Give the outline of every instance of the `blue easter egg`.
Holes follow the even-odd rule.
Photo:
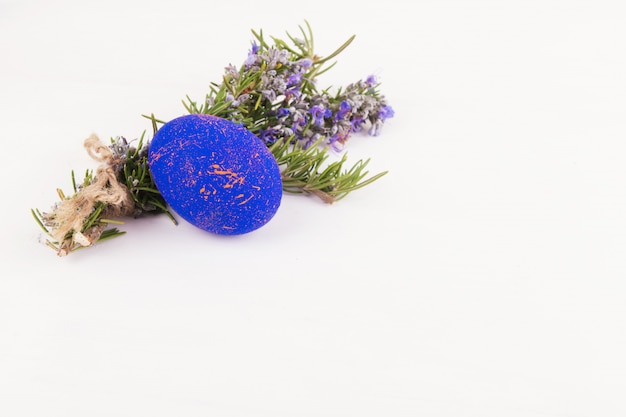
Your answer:
[[[275,214],[280,206],[282,195],[282,182],[278,165],[272,153],[260,139],[244,127],[228,120],[208,115],[187,115],[171,120],[159,129],[150,143],[148,159],[151,172],[156,186],[163,197],[173,211],[190,223],[203,230],[224,235],[236,235],[251,232],[266,224]]]

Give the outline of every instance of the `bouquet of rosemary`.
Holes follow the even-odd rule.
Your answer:
[[[211,83],[209,92],[200,104],[187,96],[183,103],[187,113],[217,116],[243,125],[262,140],[269,147],[280,168],[284,192],[316,195],[327,203],[336,202],[350,193],[375,181],[387,173],[382,172],[368,177],[367,167],[369,160],[360,160],[346,169],[347,155],[329,164],[329,151],[341,151],[352,134],[360,132],[378,135],[386,119],[393,117],[394,112],[380,93],[377,78],[370,76],[331,93],[329,89],[319,90],[316,85],[316,77],[332,68],[336,62],[330,62],[353,41],[354,35],[327,57],[315,55],[313,34],[307,21],[305,27],[300,27],[301,38],[287,34],[290,43],[273,37],[268,41],[261,32],[252,31],[254,38],[246,59],[239,68],[228,64],[220,83]],[[130,142],[123,137],[112,138],[109,145],[104,145],[93,135],[84,142],[90,156],[101,163],[97,171],[87,170],[82,181],[78,183],[72,171],[73,194],[68,197],[59,189],[60,200],[49,213],[31,209],[34,218],[49,237],[47,242],[60,256],[125,233],[110,225],[121,224],[120,217],[137,217],[145,213],[164,213],[177,223],[153,181],[148,164],[149,141],[144,134]],[[152,114],[143,116],[151,121],[153,133],[165,122]]]

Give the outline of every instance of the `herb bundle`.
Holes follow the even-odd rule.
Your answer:
[[[380,84],[373,75],[331,93],[329,89],[318,90],[315,78],[336,65],[332,60],[353,41],[354,35],[327,57],[315,55],[312,29],[307,21],[305,27],[300,27],[301,38],[287,34],[290,43],[273,37],[268,41],[261,32],[252,31],[254,38],[244,63],[239,67],[227,65],[221,83],[210,83],[210,90],[200,104],[187,96],[183,103],[187,113],[217,116],[243,125],[267,145],[280,166],[284,192],[316,195],[327,203],[335,202],[382,177],[386,171],[368,177],[367,166],[370,160],[360,160],[347,169],[347,155],[329,164],[330,152],[340,152],[354,133],[365,132],[370,135],[378,136],[385,121],[395,114],[379,91]],[[47,242],[60,256],[125,233],[109,225],[122,223],[117,218],[126,216],[137,217],[145,213],[164,213],[176,221],[152,180],[147,158],[149,145],[144,132],[134,145],[123,137],[112,138],[108,147],[92,137],[84,143],[91,157],[102,163],[97,172],[87,171],[82,181],[77,184],[72,171],[73,195],[68,196],[58,189],[60,200],[49,213],[31,209],[36,220],[49,237]],[[152,114],[143,116],[151,121],[154,134],[164,122]]]

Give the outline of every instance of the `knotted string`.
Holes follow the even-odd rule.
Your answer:
[[[55,208],[53,212],[47,215],[47,222],[51,228],[51,234],[61,243],[58,255],[66,255],[76,242],[82,246],[88,246],[97,241],[107,225],[97,224],[88,230],[82,231],[85,222],[92,213],[97,203],[106,203],[103,214],[107,217],[119,217],[132,215],[135,210],[135,203],[127,187],[118,181],[115,168],[120,162],[109,147],[103,144],[96,135],[94,133],[83,142],[87,152],[91,158],[100,163],[92,182],[82,187],[71,198],[62,200]],[[68,234],[71,234],[71,238],[67,238]]]

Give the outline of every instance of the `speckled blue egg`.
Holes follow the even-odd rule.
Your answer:
[[[218,234],[233,235],[248,233],[261,227],[271,220],[280,206],[282,195],[282,183],[278,164],[267,146],[256,136],[243,126],[221,118],[205,115],[187,115],[171,120],[159,129],[150,143],[148,161],[155,184],[165,200],[173,211],[190,223],[201,229]]]

